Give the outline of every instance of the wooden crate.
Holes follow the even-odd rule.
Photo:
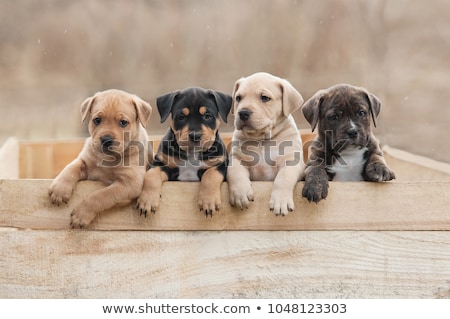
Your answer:
[[[227,202],[228,192],[226,182],[222,188],[223,205],[220,212],[208,219],[195,207],[198,183],[168,182],[164,184],[160,212],[144,219],[131,205],[112,209],[100,215],[88,230],[69,230],[69,216],[72,207],[102,184],[87,181],[79,183],[68,205],[57,208],[50,204],[47,193],[51,180],[80,151],[83,141],[68,141],[28,142],[9,139],[0,150],[0,263],[0,298],[450,298],[450,166],[390,148],[384,148],[389,165],[396,171],[398,180],[386,183],[330,183],[329,197],[318,204],[311,204],[301,198],[302,181],[295,188],[295,212],[285,217],[275,217],[267,209],[272,182],[254,182],[255,201],[248,210],[233,209]],[[304,142],[314,136],[304,134]]]

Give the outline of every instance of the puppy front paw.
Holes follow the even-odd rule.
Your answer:
[[[82,205],[79,205],[79,206],[75,208],[73,212],[71,214],[71,221],[70,226],[75,229],[76,228],[82,229],[89,225],[93,221],[96,216],[96,213],[90,210]]]
[[[140,215],[144,215],[146,218],[148,213],[152,213],[154,214],[158,211],[160,203],[160,199],[161,195],[157,192],[144,192],[138,197],[137,202],[136,208],[140,211]]]
[[[389,181],[393,179],[395,179],[395,174],[387,165],[382,162],[371,162],[366,166],[366,170],[365,170],[368,181],[379,182],[385,181]]]
[[[279,192],[272,192],[271,197],[269,203],[269,209],[277,216],[282,215],[280,216],[285,216],[290,212],[294,211],[295,208],[292,194],[290,194]]]
[[[73,188],[71,184],[66,182],[60,182],[54,181],[50,187],[48,191],[48,194],[50,197],[52,204],[59,206],[64,203],[67,204],[72,194],[73,190]]]
[[[308,178],[310,179],[306,179],[302,192],[302,196],[306,198],[309,202],[314,202],[318,203],[321,200],[326,198],[328,194],[328,181],[327,179],[319,178]]]
[[[249,207],[250,203],[254,200],[254,196],[253,189],[249,180],[248,183],[243,182],[242,184],[230,187],[230,203],[232,206],[239,207],[241,210],[245,208],[246,209]]]
[[[198,196],[198,206],[200,210],[201,211],[205,212],[206,216],[210,215],[212,217],[213,213],[219,211],[221,204],[221,195],[220,190],[209,194],[200,192]]]

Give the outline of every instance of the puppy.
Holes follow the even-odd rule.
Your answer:
[[[267,73],[260,72],[240,79],[235,83],[233,93],[233,108],[235,115],[235,129],[233,135],[227,178],[231,205],[241,208],[247,208],[254,197],[251,181],[274,181],[268,208],[277,215],[285,215],[294,210],[293,191],[297,182],[302,176],[304,168],[302,143],[300,135],[291,113],[300,108],[303,103],[303,99],[301,95],[288,81]]]
[[[226,176],[227,160],[226,148],[219,134],[218,130],[220,123],[219,116],[225,123],[231,107],[231,96],[218,92],[201,88],[188,88],[183,90],[168,93],[157,98],[157,107],[161,117],[161,123],[165,121],[171,112],[172,116],[169,129],[162,139],[154,160],[146,174],[142,192],[137,202],[137,208],[146,216],[148,212],[155,213],[159,208],[162,184],[166,181],[201,181],[198,196],[198,205],[200,210],[205,212],[207,216],[219,210],[221,203],[221,184]]]
[[[318,92],[303,105],[302,112],[314,131],[318,126],[318,135],[310,147],[310,154],[305,173],[305,182],[302,194],[310,202],[317,202],[327,197],[328,189],[328,180],[343,181],[358,181],[362,180],[378,182],[391,180],[395,178],[395,174],[386,164],[378,141],[371,131],[371,119],[376,127],[376,118],[380,112],[381,104],[378,98],[363,88],[344,84],[340,84]]]
[[[142,188],[146,168],[151,156],[151,150],[148,145],[148,137],[144,128],[150,117],[152,109],[150,105],[138,97],[119,90],[109,90],[100,92],[84,101],[81,106],[82,122],[90,115],[89,130],[91,136],[86,141],[82,150],[76,159],[66,166],[54,180],[49,190],[49,195],[53,204],[59,205],[68,202],[78,181],[83,180],[97,180],[102,182],[107,186],[91,194],[75,207],[71,215],[71,227],[76,228],[82,228],[90,224],[97,214],[118,204],[126,204],[138,197]]]

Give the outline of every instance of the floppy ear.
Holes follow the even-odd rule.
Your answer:
[[[231,113],[233,116],[235,113],[235,95],[237,90],[238,90],[241,83],[244,78],[241,78],[235,82],[234,87],[232,94],[232,98]]]
[[[86,99],[81,105],[81,117],[82,115],[81,121],[84,122],[88,115],[91,111],[92,105],[93,105],[97,94],[95,94],[95,95]]]
[[[323,100],[323,96],[324,96],[326,92],[325,90],[321,90],[317,92],[312,96],[312,97],[303,104],[302,109],[303,114],[307,121],[311,124],[312,129],[313,133],[317,125],[319,117],[319,112],[320,106]]]
[[[373,123],[376,128],[376,117],[379,115],[381,107],[381,103],[379,99],[374,95],[365,90],[364,89],[364,94],[365,94],[369,104],[369,109],[373,122]]]
[[[232,98],[230,95],[215,91],[211,90],[207,91],[214,99],[219,112],[219,114],[222,119],[226,124],[227,122],[227,118],[228,114],[230,111],[232,103]]]
[[[166,120],[170,113],[171,113],[174,102],[180,91],[174,91],[176,92],[171,92],[163,95],[157,98],[157,107],[160,114],[161,120],[160,122],[162,123]]]
[[[281,84],[282,96],[282,106],[283,114],[287,117],[292,113],[297,110],[301,107],[304,101],[304,100],[300,93],[293,87],[291,83],[286,80],[282,79],[281,78],[280,86]]]
[[[152,112],[152,109],[151,105],[135,95],[133,95],[133,103],[135,107],[137,114],[139,120],[143,127],[145,128],[148,121],[150,117]]]

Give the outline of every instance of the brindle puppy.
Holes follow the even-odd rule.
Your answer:
[[[305,172],[305,182],[302,195],[312,202],[318,202],[328,196],[328,180],[345,181],[357,181],[361,180],[377,182],[388,181],[395,178],[395,174],[386,164],[378,141],[371,131],[371,119],[376,127],[376,118],[380,112],[381,104],[378,98],[363,88],[356,87],[344,84],[340,84],[318,92],[303,105],[302,110],[305,117],[311,125],[313,131],[318,126],[318,135],[310,147],[309,158]]]

